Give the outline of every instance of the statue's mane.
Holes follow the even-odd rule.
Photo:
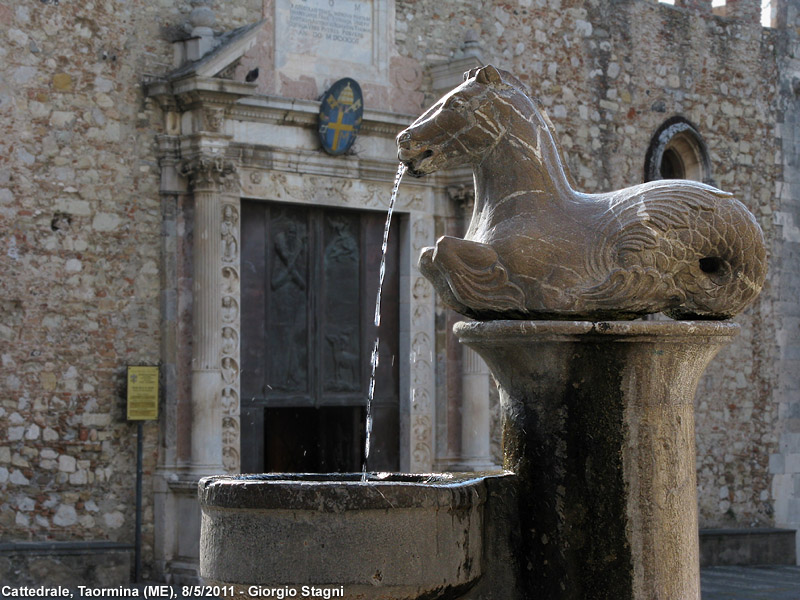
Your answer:
[[[552,142],[555,147],[558,160],[569,185],[574,188],[575,183],[567,166],[566,156],[555,134],[556,130],[546,111],[544,106],[538,97],[533,96],[522,81],[507,71],[492,66],[473,68],[464,74],[464,80],[475,79],[479,83],[495,89],[499,92],[513,90],[522,96],[523,100],[529,104],[540,121],[541,125],[550,132]],[[483,77],[478,77],[480,72],[485,69],[490,70],[490,75],[483,74]]]

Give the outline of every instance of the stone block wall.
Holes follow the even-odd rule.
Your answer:
[[[513,72],[542,100],[560,135],[560,141],[577,188],[595,193],[643,182],[645,158],[653,134],[668,117],[681,116],[693,123],[709,147],[714,183],[736,194],[757,216],[771,245],[774,238],[778,199],[774,183],[780,175],[781,132],[777,125],[782,101],[778,86],[780,36],[776,30],[762,28],[757,20],[757,2],[741,1],[728,17],[713,16],[705,3],[693,3],[685,8],[644,0],[617,2],[589,2],[564,0],[468,3],[447,0],[425,3],[397,0],[397,42],[403,53],[425,65],[450,60],[462,45],[466,30],[476,31],[484,61]],[[773,524],[775,503],[768,460],[778,446],[779,417],[774,385],[778,376],[776,272],[779,268],[772,257],[772,275],[760,300],[737,319],[743,326],[741,337],[714,361],[700,385],[697,398],[697,436],[700,515],[703,526],[744,526]]]
[[[160,198],[156,142],[164,120],[159,108],[142,95],[142,80],[172,69],[172,39],[182,36],[192,2],[165,0],[94,0],[86,2],[0,0],[0,249],[0,530],[7,541],[102,541],[130,543],[133,539],[136,426],[124,421],[125,366],[157,363],[182,354],[177,322],[188,308],[171,304],[177,286],[187,286],[184,266],[173,264],[177,249],[162,243],[162,236],[183,237],[175,206]],[[800,347],[798,304],[800,221],[797,137],[798,15],[791,3],[781,3],[778,30],[762,29],[753,17],[756,0],[740,0],[732,16],[712,16],[707,2],[687,0],[676,7],[647,0],[521,0],[517,1],[395,0],[394,81],[409,82],[410,94],[390,107],[379,88],[369,92],[382,107],[409,113],[432,83],[425,68],[450,60],[463,44],[466,29],[476,31],[483,60],[514,72],[540,97],[556,127],[578,189],[605,191],[642,181],[645,156],[653,134],[668,117],[682,115],[696,126],[710,150],[714,182],[737,195],[758,216],[769,242],[771,271],[763,297],[737,320],[744,326],[740,339],[713,362],[696,397],[700,516],[703,526],[800,525],[800,405],[797,400]],[[144,563],[152,565],[154,529],[152,475],[160,464],[179,465],[188,448],[175,448],[176,432],[150,422],[145,426]],[[213,1],[218,29],[230,29],[272,15],[272,0]],[[322,90],[304,80],[280,82],[264,77],[265,92],[312,99]],[[253,52],[239,69],[270,68],[270,54]],[[429,91],[423,105],[435,99]]]
[[[800,144],[800,102],[798,98],[800,91],[800,39],[797,28],[800,23],[800,11],[795,3],[786,3],[778,13],[779,24],[783,25],[779,48],[780,74],[778,82],[781,100],[777,121],[780,145],[776,160],[782,171],[773,186],[779,205],[773,215],[775,234],[773,242],[773,284],[775,307],[777,360],[773,379],[771,383],[778,419],[776,425],[778,443],[769,458],[775,521],[782,526],[800,529],[800,307],[797,302],[800,297]]]
[[[0,5],[0,223],[0,528],[4,541],[89,540],[133,543],[136,425],[125,421],[125,366],[160,363],[161,209],[159,170],[154,148],[161,118],[143,97],[141,82],[148,73],[162,73],[172,68],[171,26],[183,23],[192,7],[189,3],[103,0],[77,2],[1,0]],[[144,540],[145,564],[152,562],[153,510],[151,479],[159,454],[158,424],[145,424]],[[222,11],[219,26],[227,28],[260,18],[261,2],[249,2]]]

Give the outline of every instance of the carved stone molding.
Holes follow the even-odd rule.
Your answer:
[[[377,182],[321,175],[307,175],[277,171],[266,172],[259,170],[243,170],[241,178],[242,192],[246,197],[311,204],[319,204],[359,208],[388,208],[391,195],[392,181]],[[398,196],[396,209],[408,211],[425,211],[431,201],[419,190],[410,188]]]
[[[447,188],[447,193],[449,198],[463,214],[469,217],[471,214],[473,208],[475,195],[473,185],[470,183],[469,185],[465,184],[456,186],[451,186]]]
[[[416,268],[416,258],[422,248],[433,243],[434,233],[432,220],[426,216],[413,214],[410,219],[409,251],[411,256],[410,287],[410,323],[409,422],[409,441],[410,460],[409,469],[413,472],[424,472],[432,469],[434,456],[433,439],[433,400],[435,393],[434,386],[434,299],[432,287]]]
[[[240,204],[238,198],[229,198],[222,202],[219,208],[221,214],[220,233],[220,251],[221,285],[219,291],[222,310],[222,326],[220,332],[220,360],[222,381],[220,402],[222,410],[222,463],[226,471],[230,473],[238,472],[240,468],[240,339],[241,325],[238,308],[240,303]]]
[[[209,190],[220,193],[238,193],[239,187],[237,168],[235,161],[219,156],[209,156],[202,155],[182,160],[179,167],[180,174],[188,179],[190,188],[195,191]]]

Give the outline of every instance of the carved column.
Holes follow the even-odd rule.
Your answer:
[[[230,191],[234,186],[235,164],[220,157],[201,156],[184,162],[181,172],[189,177],[194,196],[192,345],[192,403],[191,470],[198,473],[219,473],[223,468],[223,391],[234,385],[238,390],[238,334],[235,352],[224,353],[224,348],[230,345],[223,337],[223,326],[235,324],[238,329],[238,253],[235,260],[236,273],[235,294],[224,294],[225,275],[223,264],[224,252],[230,253],[231,244],[230,237],[238,241],[238,213],[235,227],[230,227],[231,215]]]
[[[481,357],[473,349],[463,345],[462,356],[462,367],[461,460],[459,467],[465,470],[484,470],[494,467],[491,457],[490,438],[490,371]]]
[[[490,388],[490,372],[480,355],[470,348],[462,345],[461,393],[459,398],[460,422],[460,458],[449,467],[454,470],[485,470],[495,467],[492,462],[490,441],[491,431]],[[470,221],[474,204],[474,189],[471,184],[448,188],[448,194],[461,218],[461,235],[463,236]]]

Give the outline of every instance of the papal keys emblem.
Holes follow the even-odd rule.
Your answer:
[[[359,84],[351,78],[344,78],[333,84],[325,93],[322,99],[319,116],[318,132],[322,147],[329,155],[341,155],[348,151],[354,142],[362,122],[363,108],[362,94]]]

